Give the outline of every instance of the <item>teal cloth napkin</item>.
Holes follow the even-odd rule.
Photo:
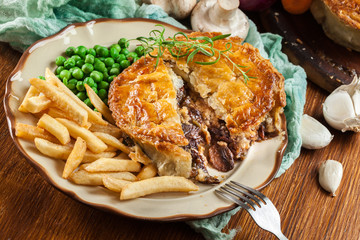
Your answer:
[[[0,41],[7,42],[15,49],[23,51],[34,42],[40,39],[56,33],[69,24],[76,22],[84,22],[93,19],[105,17],[110,18],[129,18],[138,17],[155,19],[166,22],[179,27],[184,28],[184,26],[169,16],[159,6],[142,4],[140,0],[116,0],[112,1],[104,0],[2,0],[0,7]],[[306,84],[306,75],[303,69],[290,63],[286,55],[281,52],[281,37],[270,33],[261,34],[258,32],[254,23],[250,21],[250,32],[245,40],[259,49],[262,56],[269,59],[272,63],[285,77],[285,88],[287,99],[287,105],[285,108],[285,113],[287,121],[288,139],[288,143],[278,175],[279,176],[289,168],[300,153],[301,143],[301,139],[299,131],[301,118],[305,102]],[[216,240],[231,239],[236,235],[236,230],[230,230],[228,234],[220,232],[226,225],[239,208],[233,210],[208,219],[186,222],[196,231],[201,233],[207,240]]]

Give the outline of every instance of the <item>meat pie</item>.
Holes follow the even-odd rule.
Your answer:
[[[156,67],[156,59],[148,56],[140,59],[113,80],[109,93],[109,105],[117,125],[138,144],[157,166],[160,175],[175,175],[189,177],[205,183],[218,183],[218,179],[207,172],[209,166],[223,172],[233,169],[235,162],[244,158],[253,142],[266,139],[278,135],[281,130],[281,114],[286,102],[286,98],[284,90],[284,78],[272,65],[269,61],[260,56],[259,51],[248,43],[242,45],[240,38],[234,37],[214,41],[214,49],[225,50],[232,43],[231,50],[223,53],[218,62],[210,65],[202,65],[195,62],[210,62],[216,60],[218,56],[209,57],[199,52],[195,54],[192,61],[187,62],[186,58],[176,58],[166,50]],[[212,38],[220,33],[203,33],[193,32],[189,37],[206,36]],[[245,80],[242,70],[251,78]],[[183,36],[177,40],[186,40]]]

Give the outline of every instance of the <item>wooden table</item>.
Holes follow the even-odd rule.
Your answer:
[[[10,137],[4,111],[1,104],[1,116],[0,185],[0,239],[142,239],[177,239],[196,240],[203,239],[202,235],[195,232],[185,222],[150,222],[131,219],[98,210],[73,200],[48,184],[27,162],[14,145]],[[266,187],[263,191],[273,202],[280,212],[283,232],[290,239],[360,239],[360,194],[359,190],[360,182],[360,166],[358,158],[360,148],[356,145],[360,140],[360,134],[350,133],[343,133],[330,129],[335,136],[330,145],[323,149],[311,151],[303,149],[300,156],[286,173]],[[336,197],[332,197],[319,187],[317,170],[320,163],[327,159],[336,159],[344,164],[344,176]],[[240,229],[234,239],[275,239],[271,234],[260,229],[252,220],[246,212],[241,211],[232,218],[227,227]],[[22,54],[10,48],[8,44],[0,43],[1,100],[4,96],[5,81]],[[307,92],[307,102],[305,106],[305,113],[313,116],[323,122],[321,105],[328,93],[309,82]]]

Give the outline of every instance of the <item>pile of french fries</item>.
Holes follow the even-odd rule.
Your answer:
[[[198,190],[198,186],[186,178],[174,176],[157,176],[157,169],[138,145],[128,146],[122,143],[123,132],[115,126],[110,110],[90,87],[85,85],[87,93],[91,102],[98,112],[94,111],[83,102],[55,76],[51,70],[45,69],[45,80],[34,78],[29,80],[31,85],[18,109],[19,111],[32,114],[38,118],[37,126],[16,122],[15,132],[16,136],[22,138],[33,141],[37,149],[43,154],[55,159],[65,160],[62,177],[71,181],[76,184],[102,186],[112,191],[120,193],[120,200],[132,199],[154,193],[178,191],[187,192]]]

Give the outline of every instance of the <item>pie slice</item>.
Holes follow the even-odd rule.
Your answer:
[[[243,159],[253,142],[277,136],[281,131],[281,114],[285,105],[284,78],[272,65],[269,61],[261,57],[257,49],[246,43],[242,45],[240,38],[235,37],[215,41],[214,49],[225,50],[232,43],[231,51],[224,52],[217,63],[209,65],[203,65],[195,62],[210,62],[216,60],[218,56],[209,57],[201,53],[195,54],[193,60],[188,62],[186,58],[177,58],[165,51],[156,68],[156,59],[149,57],[143,57],[123,72],[112,82],[109,93],[109,105],[117,125],[136,142],[140,145],[146,154],[156,163],[160,175],[176,175],[193,178],[200,182],[215,183],[220,180],[208,173],[208,165],[220,171],[226,172],[232,169],[235,161]],[[206,36],[212,38],[220,33],[203,33],[193,32],[189,37]],[[244,72],[252,78],[245,78]],[[186,40],[183,36],[177,40]]]

